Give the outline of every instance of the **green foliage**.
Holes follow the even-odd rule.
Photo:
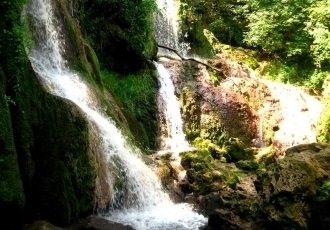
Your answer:
[[[330,127],[330,96],[329,92],[330,88],[330,79],[329,77],[325,80],[324,85],[324,89],[323,96],[324,94],[323,103],[323,109],[320,116],[318,128],[317,126],[317,140],[321,142],[330,143],[330,131],[329,133]]]
[[[298,65],[294,63],[290,63],[280,60],[281,59],[278,60],[273,62],[264,69],[264,73],[266,77],[267,78],[271,80],[287,83],[291,83],[295,82],[300,79],[299,78],[297,70]]]
[[[155,149],[157,125],[156,117],[157,111],[156,99],[157,89],[157,79],[153,76],[151,72],[141,72],[124,76],[119,75],[113,72],[103,71],[102,74],[102,79],[105,86],[110,92],[112,92],[118,103],[121,105],[126,117],[129,121],[130,128],[133,134],[143,147]]]
[[[200,54],[206,54],[210,55],[211,48],[202,32],[205,29],[210,30],[220,42],[237,46],[242,44],[244,27],[244,16],[243,12],[244,10],[245,0],[241,1],[233,1],[227,0],[223,1],[211,0],[205,1],[185,0],[181,0],[180,11],[180,16],[182,23],[182,27],[183,33],[188,35],[187,40],[192,43],[192,50]]]
[[[330,2],[326,0],[296,0],[290,1],[274,0],[270,1],[264,0],[219,1],[213,0],[207,1],[181,0],[180,16],[182,20],[182,29],[188,33],[188,40],[192,43],[193,51],[200,52],[200,47],[211,47],[214,52],[224,52],[232,58],[257,70],[263,75],[270,79],[287,83],[292,83],[306,86],[315,90],[320,91],[324,80],[327,76],[330,68]],[[240,52],[226,47],[226,44],[248,48],[253,52],[245,52],[246,48]]]
[[[97,1],[91,0],[84,0],[80,3],[79,16],[81,21],[81,25],[86,33],[92,45],[98,54],[102,65],[118,70],[127,71],[140,68],[143,61],[152,57],[156,51],[156,45],[153,36],[153,19],[152,14],[156,9],[156,5],[154,0],[101,0]]]
[[[305,25],[304,23],[307,19],[307,10],[310,4],[310,0],[303,0],[285,1],[277,0],[273,1],[255,0],[249,0],[248,2],[251,7],[251,12],[248,16],[248,31],[245,36],[245,41],[250,45],[257,47],[261,47],[264,52],[271,53],[277,53],[289,57],[305,54],[309,50],[310,38],[308,34],[304,29]]]
[[[266,78],[275,81],[294,84],[306,86],[306,87],[317,91],[321,91],[323,83],[326,78],[329,74],[329,70],[322,70],[314,66],[310,59],[295,61],[288,61],[284,58],[277,57],[267,63],[260,72]]]
[[[306,24],[306,28],[305,29],[313,39],[313,43],[311,45],[311,52],[313,56],[316,66],[320,66],[323,64],[329,64],[330,56],[330,1],[314,1],[308,12],[309,14],[309,19]]]
[[[310,76],[309,76],[307,81],[305,81],[305,86],[308,86],[306,87],[318,90],[322,89],[323,84],[325,80],[329,75],[330,77],[330,71],[322,71],[319,69],[315,69]]]
[[[320,188],[320,194],[318,198],[321,201],[330,201],[330,181],[326,181]]]

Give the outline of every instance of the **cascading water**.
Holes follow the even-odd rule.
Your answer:
[[[177,19],[178,15],[179,8],[178,3],[174,0],[157,0],[157,5],[159,9],[159,13],[155,17],[155,34],[158,44],[166,46],[174,49],[178,51],[182,56],[186,56],[190,48],[189,44],[184,42],[180,42],[179,35],[180,37],[179,28],[179,23]],[[159,51],[160,53],[171,54],[167,50],[161,49]]]
[[[162,150],[168,150],[172,152],[177,155],[181,152],[190,148],[190,146],[185,137],[183,130],[183,124],[180,112],[180,105],[178,100],[175,94],[175,89],[169,73],[163,65],[155,62],[156,67],[159,75],[160,87],[158,94],[158,105],[162,114],[164,115],[165,119],[167,135],[164,139],[163,142]]]
[[[197,229],[206,223],[206,218],[193,212],[191,207],[185,204],[173,204],[162,190],[160,182],[156,176],[139,158],[129,146],[123,135],[110,118],[103,114],[102,110],[92,98],[93,91],[84,81],[79,75],[68,68],[62,55],[64,52],[64,42],[61,38],[61,22],[54,17],[54,10],[51,0],[31,0],[24,12],[29,15],[31,23],[31,31],[34,36],[35,44],[29,52],[29,57],[33,68],[37,74],[40,80],[48,91],[53,94],[71,101],[81,108],[89,121],[97,126],[102,146],[100,146],[109,167],[108,168],[117,170],[120,175],[113,175],[116,174],[108,170],[108,181],[109,185],[112,189],[111,202],[112,206],[119,209],[109,212],[107,218],[113,221],[129,224],[137,229]],[[115,182],[120,176],[121,182],[121,186],[117,186]]]
[[[160,114],[163,118],[166,126],[165,130],[166,134],[162,133],[161,142],[161,151],[165,152],[169,151],[178,157],[179,153],[190,148],[190,146],[186,139],[183,129],[183,124],[180,112],[180,105],[175,93],[175,89],[170,74],[162,64],[154,62],[159,76],[160,88],[158,94],[158,105]],[[183,55],[186,55],[189,47],[189,45],[179,42],[178,33],[179,24],[177,19],[178,11],[178,6],[175,0],[157,0],[157,4],[161,14],[156,15],[155,25],[156,29],[156,39],[158,43],[169,47],[175,49]],[[160,48],[159,53],[167,53]]]
[[[280,114],[282,118],[278,124],[279,130],[275,132],[275,135],[273,141],[281,145],[280,147],[284,150],[295,145],[317,142],[316,135],[316,129],[319,117],[322,110],[322,105],[320,101],[313,97],[307,94],[297,87],[290,85],[265,80],[261,80],[269,89],[273,97],[279,101],[280,107]]]

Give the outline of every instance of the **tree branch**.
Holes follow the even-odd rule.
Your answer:
[[[179,56],[181,60],[188,61],[193,61],[195,62],[203,65],[214,70],[223,74],[223,73],[224,72],[219,69],[208,64],[191,57],[187,58],[183,57],[178,51],[172,48],[166,46],[160,45],[158,43],[158,47],[163,48],[169,50],[173,52]]]
[[[234,85],[238,87],[233,80],[228,77],[224,72],[219,69],[208,64],[193,58],[186,58],[181,55],[178,51],[172,48],[158,44],[157,43],[158,47],[163,48],[169,50],[173,52],[179,56],[181,60],[188,61],[193,61],[197,63],[201,64],[218,72],[222,74],[226,77],[226,80],[230,80]]]

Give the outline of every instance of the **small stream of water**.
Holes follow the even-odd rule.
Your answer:
[[[269,89],[273,98],[277,99],[280,105],[279,111],[276,112],[282,117],[278,124],[278,128],[273,139],[274,142],[278,142],[281,146],[280,147],[284,150],[295,145],[317,142],[316,135],[316,129],[319,117],[322,110],[322,105],[320,101],[313,97],[307,94],[297,87],[291,85],[269,81],[270,80],[261,80]]]
[[[169,151],[177,155],[181,152],[186,150],[190,148],[190,146],[186,139],[185,135],[183,131],[183,123],[180,111],[180,104],[175,94],[175,89],[169,73],[163,65],[155,62],[155,65],[158,71],[160,84],[160,88],[158,94],[158,104],[160,112],[164,116],[166,125],[166,129],[167,133],[162,139],[162,143],[161,150],[165,151]]]
[[[178,51],[182,56],[186,56],[190,48],[190,44],[179,40],[181,35],[180,28],[180,24],[178,19],[179,7],[178,3],[174,0],[157,0],[157,5],[159,9],[159,13],[155,14],[155,36],[158,44],[172,48]],[[164,49],[159,49],[159,53],[169,55],[173,54],[169,51]]]

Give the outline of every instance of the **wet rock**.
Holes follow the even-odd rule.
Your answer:
[[[213,192],[202,197],[199,206],[201,211],[209,216],[209,220],[208,224],[211,229],[262,229],[262,220],[260,216],[261,206],[261,202],[255,190],[253,182],[256,177],[251,174],[249,175],[244,175],[234,190],[229,187],[224,187],[218,192]]]
[[[209,216],[208,224],[211,229],[232,230],[252,230],[263,229],[262,227],[252,222],[247,221],[243,219],[229,211],[225,210],[217,209],[214,213]]]
[[[68,230],[134,230],[134,228],[128,225],[125,225],[113,222],[100,217],[92,216],[91,216],[81,220],[76,224],[68,228]]]
[[[32,224],[28,225],[24,227],[24,230],[65,230],[62,228],[57,227],[50,223],[44,220],[39,220],[37,221]]]

